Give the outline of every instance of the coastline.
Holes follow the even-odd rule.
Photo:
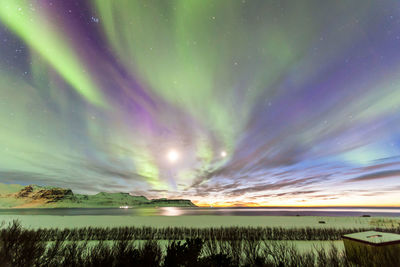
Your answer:
[[[131,216],[89,215],[0,215],[0,222],[8,223],[14,220],[19,220],[23,227],[34,229],[41,228],[50,228],[55,227],[59,228],[94,227],[144,226],[151,227],[194,227],[198,228],[239,226],[260,227],[305,228],[303,227],[320,228],[356,228],[379,227],[385,228],[395,224],[400,225],[400,217],[352,217],[312,216],[220,216],[199,215],[195,216],[162,216],[158,215],[150,216],[146,215],[142,216]],[[318,223],[324,220],[324,224]]]

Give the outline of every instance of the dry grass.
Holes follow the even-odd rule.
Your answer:
[[[313,251],[302,252],[292,243],[288,241],[281,241],[261,240],[254,235],[239,234],[240,238],[236,238],[242,229],[235,227],[233,235],[218,239],[212,236],[200,238],[188,238],[184,241],[171,239],[164,249],[160,241],[151,236],[156,231],[151,228],[145,228],[144,231],[149,239],[143,242],[138,242],[134,235],[130,235],[130,239],[118,240],[112,242],[100,241],[90,245],[87,239],[81,240],[76,238],[71,241],[65,241],[71,237],[61,231],[56,234],[53,242],[48,242],[43,239],[43,230],[29,230],[22,228],[18,222],[14,221],[1,229],[0,236],[0,267],[18,267],[22,266],[43,267],[81,266],[85,267],[118,266],[152,266],[156,267],[167,266],[205,266],[209,267],[216,266],[286,266],[290,267],[301,266],[307,267],[322,266],[342,267],[351,266],[400,266],[400,249],[379,254],[360,249],[350,259],[344,251],[339,250],[332,244],[331,248],[315,247]],[[80,230],[80,235],[88,237],[96,233],[87,229],[75,229],[77,234]],[[101,233],[106,233],[108,229],[95,229]],[[47,234],[55,233],[56,229],[51,232],[47,232]],[[178,237],[175,232],[174,237]]]

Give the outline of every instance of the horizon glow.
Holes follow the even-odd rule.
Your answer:
[[[202,206],[400,206],[400,16],[400,3],[396,0],[339,2],[301,1],[199,1],[195,0],[157,1],[121,0],[22,1],[4,0],[0,6],[0,181],[5,183],[50,185],[71,188],[75,193],[123,192],[155,198],[186,198]]]

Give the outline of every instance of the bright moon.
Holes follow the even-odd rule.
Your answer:
[[[167,155],[168,160],[172,163],[176,162],[179,158],[179,153],[175,150],[170,150]]]
[[[226,157],[227,156],[227,152],[226,151],[222,151],[221,153],[221,157]]]

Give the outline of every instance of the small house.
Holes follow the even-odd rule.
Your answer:
[[[364,232],[354,233],[342,236],[347,256],[352,262],[367,266],[371,262],[380,262],[383,264],[387,264],[400,263],[400,235],[398,234],[373,231],[368,231]]]

